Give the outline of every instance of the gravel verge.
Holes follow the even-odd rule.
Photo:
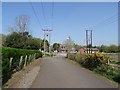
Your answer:
[[[29,88],[30,87],[32,83],[35,79],[37,75],[40,70],[40,67],[42,63],[42,59],[40,58],[38,59],[37,59],[33,61],[28,65],[22,69],[22,70],[17,72],[13,74],[11,79],[6,83],[6,87],[3,88]]]

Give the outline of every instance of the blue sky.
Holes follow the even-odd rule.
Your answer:
[[[93,45],[100,45],[104,44],[105,45],[118,44],[118,18],[118,3],[116,2],[91,2],[59,2],[54,2],[54,9],[53,26],[53,30],[51,34],[51,42],[54,43],[54,42],[63,43],[69,35],[73,40],[74,42],[81,45],[85,45],[85,30],[93,30]],[[33,3],[32,4],[36,12],[41,24],[39,24],[34,14],[34,12],[29,2],[21,2],[17,3],[7,2],[5,4],[5,1],[2,5],[2,32],[0,32],[0,33],[9,34],[8,27],[16,25],[15,24],[15,20],[16,16],[23,15],[28,15],[30,18],[30,25],[29,29],[32,34],[34,37],[43,38],[43,33],[42,29],[47,29],[45,28],[52,29],[52,24],[51,26],[52,18],[52,3],[50,2],[45,2],[43,3],[44,11],[47,23],[47,27],[45,24],[45,21],[43,15],[42,9],[41,6],[41,2]]]

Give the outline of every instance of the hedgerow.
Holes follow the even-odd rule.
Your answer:
[[[18,70],[19,63],[20,61],[20,57],[23,56],[23,59],[22,68],[23,66],[26,54],[29,58],[29,55],[33,55],[36,54],[35,57],[36,58],[42,57],[42,53],[39,51],[35,50],[31,50],[19,49],[6,47],[2,47],[2,83],[4,84],[11,76],[13,72],[13,70],[16,70],[14,69]],[[11,56],[13,58],[12,62],[12,66],[10,69],[10,60]],[[31,58],[33,58],[32,56]]]

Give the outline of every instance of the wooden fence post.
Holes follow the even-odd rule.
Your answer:
[[[31,60],[31,55],[29,55],[29,64]]]
[[[31,62],[33,58],[33,55],[31,55]]]
[[[110,63],[109,58],[108,60],[108,66]]]
[[[19,67],[21,70],[22,59],[23,61],[23,56],[20,57]]]
[[[10,61],[10,65],[9,66],[11,71],[12,63],[13,58],[11,56]]]
[[[34,55],[31,56],[33,61],[34,58]]]
[[[25,67],[27,63],[27,54],[25,57],[25,61],[24,66]]]
[[[34,55],[34,59],[35,61],[36,52]]]

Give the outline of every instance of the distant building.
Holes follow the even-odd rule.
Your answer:
[[[85,54],[83,53],[87,53],[87,49],[89,54],[89,49],[87,48],[80,48],[78,51],[78,53]],[[98,53],[99,51],[100,50],[96,48],[92,48],[92,53]]]
[[[68,52],[67,51],[67,47],[64,45],[60,44],[59,52],[64,53]],[[75,48],[71,48],[70,53],[75,53],[76,52]]]
[[[85,53],[85,48],[80,48],[78,51],[78,53],[83,54]]]

